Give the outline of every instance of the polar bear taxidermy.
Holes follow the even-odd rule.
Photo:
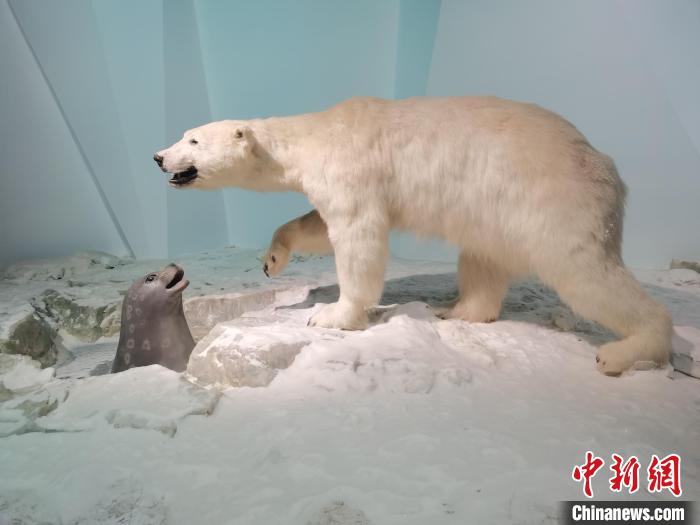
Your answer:
[[[179,142],[153,156],[163,171],[173,174],[169,184],[179,188],[214,189],[230,186],[259,191],[302,191],[314,206],[335,254],[340,293],[338,302],[326,305],[312,317],[310,324],[328,328],[361,329],[368,325],[366,309],[377,303],[382,293],[389,231],[394,228],[443,239],[459,247],[458,279],[460,298],[447,316],[472,322],[486,322],[497,319],[510,279],[526,274],[536,274],[581,316],[601,323],[623,338],[600,347],[596,360],[601,371],[614,376],[633,366],[644,367],[665,365],[670,355],[672,325],[666,310],[647,295],[621,261],[621,244],[625,188],[611,159],[593,148],[582,134],[566,120],[538,106],[488,97],[458,97],[450,98],[416,98],[398,101],[356,97],[321,112],[281,118],[215,122],[187,131]]]

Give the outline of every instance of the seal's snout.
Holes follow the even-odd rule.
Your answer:
[[[161,277],[166,284],[165,285],[166,290],[173,292],[181,292],[189,285],[189,281],[184,279],[184,270],[176,264],[172,263],[163,270]]]
[[[268,278],[270,277],[268,269],[268,265],[266,262],[263,267],[263,271]]]
[[[175,273],[174,274],[166,286],[167,289],[171,289],[181,281],[184,276],[184,270],[176,265],[169,265]]]

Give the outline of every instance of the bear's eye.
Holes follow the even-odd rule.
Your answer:
[[[243,132],[241,130],[237,130],[235,133],[235,138],[239,139],[243,137]]]
[[[197,145],[198,143],[198,141],[197,140],[193,138],[194,139],[190,139],[189,143],[192,145]]]
[[[273,263],[276,263],[276,258],[273,254],[271,257]]]
[[[145,279],[146,282],[151,282],[155,280],[157,276],[156,274],[149,274]]]

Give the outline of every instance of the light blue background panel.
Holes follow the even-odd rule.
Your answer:
[[[66,2],[11,2],[12,8],[40,67],[45,73],[68,126],[74,135],[76,144],[83,153],[86,166],[100,191],[104,193],[103,204],[113,217],[115,226],[123,236],[123,241],[134,255],[146,254],[146,238],[141,234],[144,223],[140,207],[136,201],[136,191],[131,174],[125,140],[113,94],[113,89],[105,60],[101,37],[92,3],[85,0]],[[63,167],[56,165],[57,176],[64,176]]]
[[[165,125],[164,78],[165,73],[163,7],[161,1],[120,0],[118,1],[98,1],[93,3],[106,64],[128,157],[129,169],[124,175],[132,179],[136,193],[135,198],[142,213],[144,234],[148,236],[145,256],[156,257],[168,252],[167,202],[168,189],[164,182],[164,175],[154,169],[153,154],[158,145],[166,143]]]
[[[0,266],[22,257],[40,257],[48,255],[66,255],[87,247],[115,253],[126,253],[126,248],[109,215],[50,91],[16,23],[8,5],[4,1],[0,3],[0,69],[2,76],[0,103],[0,224]]]
[[[213,120],[211,114],[205,74],[200,47],[200,38],[192,0],[169,0],[164,3],[165,102],[166,146],[180,140],[184,131]],[[167,211],[168,253],[175,254],[226,245],[229,237],[227,227],[224,199],[221,191],[213,192],[191,191],[168,188],[167,197]]]

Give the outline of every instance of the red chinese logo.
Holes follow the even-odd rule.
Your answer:
[[[682,493],[681,482],[681,457],[677,454],[670,454],[661,459],[654,453],[647,469],[647,488],[649,493],[660,492],[667,489],[676,497],[680,497]],[[639,490],[640,483],[639,479],[640,463],[636,456],[631,456],[626,462],[621,455],[613,453],[610,469],[614,475],[609,480],[609,487],[612,492],[621,492],[625,487],[631,495]],[[572,479],[577,482],[583,482],[583,493],[588,498],[593,498],[592,479],[603,466],[605,462],[602,458],[595,456],[593,452],[587,451],[583,465],[576,465],[572,472]]]
[[[587,451],[586,456],[586,462],[582,465],[576,465],[573,470],[572,475],[573,480],[579,482],[583,480],[584,482],[584,493],[586,497],[591,498],[593,497],[593,493],[591,485],[591,480],[604,464],[604,460],[595,456],[591,451]]]
[[[628,488],[629,493],[635,493],[639,488],[639,462],[636,456],[631,456],[627,461],[623,463],[623,458],[617,454],[612,453],[613,463],[609,469],[613,471],[614,475],[609,481],[611,491],[616,492],[621,492],[623,486]]]
[[[648,468],[648,492],[660,492],[664,489],[668,489],[674,496],[679,497],[682,492],[680,478],[680,467],[681,459],[679,455],[675,454],[670,454],[661,460],[657,455],[652,455],[652,459]]]

